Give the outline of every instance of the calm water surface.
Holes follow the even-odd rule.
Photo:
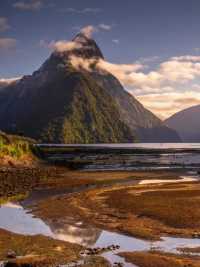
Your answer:
[[[135,170],[158,169],[181,168],[199,168],[200,164],[200,143],[139,143],[135,144],[102,144],[80,145],[50,145],[46,144],[40,145],[41,149],[45,149],[46,153],[48,159],[54,161],[66,161],[66,163],[72,162],[79,163],[77,166],[82,169],[89,170]]]

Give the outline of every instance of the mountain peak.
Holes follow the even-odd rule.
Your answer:
[[[74,42],[78,44],[80,44],[80,48],[75,50],[73,50],[73,54],[80,57],[87,58],[104,58],[102,53],[96,42],[91,38],[90,38],[84,34],[85,33],[79,32],[72,40],[72,42]]]
[[[72,41],[80,43],[85,43],[89,41],[90,40],[92,39],[90,38],[83,33],[81,32],[79,32],[73,39]]]

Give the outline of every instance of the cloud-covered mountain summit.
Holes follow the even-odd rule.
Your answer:
[[[156,116],[146,109],[131,95],[124,89],[118,80],[108,70],[104,69],[105,60],[101,51],[94,40],[81,33],[76,36],[72,41],[67,43],[61,42],[56,44],[55,50],[39,69],[29,76],[25,76],[18,82],[10,85],[0,91],[0,120],[1,130],[9,132],[19,132],[44,142],[62,143],[133,142],[137,140],[145,142],[176,142],[180,140],[176,132],[165,126]]]

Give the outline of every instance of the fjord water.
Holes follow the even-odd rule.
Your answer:
[[[200,143],[115,143],[103,143],[97,144],[99,143],[95,144],[38,144],[38,146],[57,147],[91,147],[95,148],[96,147],[115,148],[130,148],[153,149],[200,149]]]
[[[38,145],[41,149],[46,149],[48,159],[54,161],[61,161],[79,163],[79,168],[90,170],[127,170],[158,169],[181,168],[199,168],[200,162],[200,143],[132,143],[130,144],[92,144],[58,145],[50,145],[46,144]],[[53,153],[47,151],[51,151],[52,149]]]

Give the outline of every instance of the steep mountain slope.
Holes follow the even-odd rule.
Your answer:
[[[94,60],[103,59],[103,55],[94,40],[89,39],[80,33],[73,41],[77,48],[66,51],[57,51],[53,52],[49,59],[42,65],[40,69],[29,76],[25,76],[14,84],[5,88],[0,91],[0,126],[2,130],[9,132],[19,132],[44,142],[65,143],[85,143],[108,142],[133,142],[136,138],[141,141],[149,141],[162,142],[166,141],[175,142],[180,140],[175,131],[170,129],[163,125],[161,121],[149,111],[144,108],[135,98],[125,91],[119,81],[112,75],[106,71],[100,71],[93,66],[93,70],[76,68],[71,62],[71,56],[85,59]]]
[[[96,72],[92,74],[98,84],[105,88],[113,98],[116,102],[119,108],[120,117],[130,128],[135,134],[140,142],[180,142],[181,140],[177,133],[173,130],[164,125],[162,121],[151,112],[145,108],[140,102],[129,93],[125,91],[119,81],[111,74],[105,71],[104,74]]]
[[[184,142],[200,142],[200,105],[197,105],[181,111],[175,114],[169,118],[165,121],[165,124],[178,132]]]

